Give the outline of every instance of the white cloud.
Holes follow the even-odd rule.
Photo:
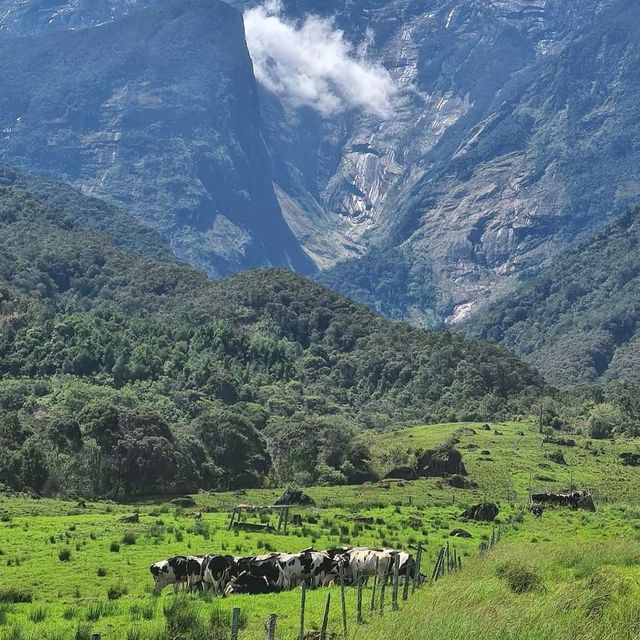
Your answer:
[[[358,49],[346,40],[343,32],[335,28],[334,21],[310,15],[298,24],[283,17],[280,0],[269,0],[262,5],[245,12],[244,18],[248,45],[253,61],[257,80],[268,90],[293,107],[310,106],[325,116],[331,116],[353,109],[358,109],[383,118],[389,116],[396,88],[393,80],[385,68],[364,60],[373,35],[368,32],[365,39]]]

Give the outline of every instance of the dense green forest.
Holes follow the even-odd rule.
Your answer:
[[[560,387],[591,383],[600,380],[623,380],[640,384],[640,207],[629,211],[596,235],[586,240],[571,250],[557,256],[534,277],[471,321],[468,328],[471,335],[496,341],[507,348],[515,351],[540,369],[550,382]]]
[[[39,492],[119,497],[207,488],[251,486],[269,482],[326,483],[359,482],[372,477],[368,451],[353,439],[361,429],[412,421],[485,419],[525,412],[544,387],[540,375],[502,348],[447,332],[427,332],[385,319],[307,279],[282,270],[251,271],[214,283],[199,272],[175,263],[156,235],[125,219],[118,210],[54,183],[41,184],[4,168],[0,192],[0,482],[14,489],[30,486]]]

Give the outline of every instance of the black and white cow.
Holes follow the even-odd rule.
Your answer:
[[[339,571],[339,563],[337,559],[337,555],[333,557],[327,552],[319,552],[311,550],[306,550],[302,552],[293,554],[280,554],[279,560],[284,576],[284,583],[287,588],[293,588],[304,581],[307,586],[311,588],[316,588],[324,583],[328,575],[337,576]]]
[[[342,564],[344,577],[349,583],[354,584],[358,579],[362,578],[366,581],[377,574],[380,581],[385,580],[392,570],[397,552],[391,550],[381,549],[372,549],[361,547],[352,549],[342,556]]]
[[[243,571],[239,575],[232,578],[225,588],[224,595],[239,594],[258,594],[277,593],[283,590],[282,586],[277,584],[265,576],[259,576],[247,571]]]
[[[285,576],[280,561],[281,554],[275,553],[265,555],[236,558],[236,576],[243,572],[246,572],[256,577],[267,579],[270,582],[281,587],[285,585]]]
[[[155,563],[150,566],[150,570],[155,582],[155,592],[159,594],[166,585],[174,585],[174,591],[178,591],[180,587],[184,587],[189,590],[191,590],[200,583],[201,567],[203,561],[203,557],[187,556],[177,556]]]
[[[233,576],[237,574],[237,568],[235,558],[229,555],[217,555],[208,555],[204,557],[201,567],[201,579],[204,589],[208,591],[212,590],[214,594],[223,595],[227,585]]]

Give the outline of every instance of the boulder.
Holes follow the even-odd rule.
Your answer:
[[[309,496],[300,490],[292,488],[287,488],[281,496],[275,502],[276,505],[315,505],[315,501]]]
[[[132,513],[134,514],[127,515],[120,518],[120,522],[125,523],[138,523],[139,521],[139,514],[137,513]]]
[[[555,463],[567,466],[567,463],[562,452],[558,450],[558,451],[553,452],[545,455],[545,457]]]
[[[459,474],[455,474],[447,478],[443,481],[450,486],[454,488],[463,489],[468,489],[477,488],[477,483]]]
[[[485,424],[481,426],[480,429],[486,431],[491,431],[491,429],[490,425],[486,424]]]
[[[464,475],[468,475],[462,459],[462,454],[453,447],[444,447],[433,450],[427,450],[418,454],[417,467],[417,472],[420,477],[443,477],[455,474]]]
[[[474,429],[467,427],[462,427],[454,432],[453,436],[460,437],[477,435],[477,433]]]
[[[177,507],[186,508],[191,508],[196,506],[196,503],[194,499],[188,496],[176,498],[171,500],[171,504]]]
[[[485,522],[493,522],[498,515],[499,511],[498,507],[493,503],[480,503],[469,508],[461,514],[461,518],[469,520],[473,520]]]
[[[625,452],[621,453],[619,457],[623,465],[630,466],[640,466],[640,453]]]
[[[393,479],[410,480],[414,480],[418,478],[416,471],[412,467],[408,466],[401,466],[393,469],[387,473],[384,477],[384,479]]]
[[[575,440],[569,438],[559,437],[558,438],[551,436],[546,436],[543,440],[543,444],[551,444],[559,446],[573,447],[577,446]]]

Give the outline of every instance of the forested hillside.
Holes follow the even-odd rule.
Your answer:
[[[308,280],[286,271],[251,271],[214,284],[197,270],[151,257],[158,249],[153,238],[147,238],[146,250],[125,251],[109,238],[87,228],[110,230],[125,223],[121,213],[74,192],[59,190],[56,199],[43,195],[46,190],[25,179],[13,179],[22,186],[0,187],[0,448],[0,482],[16,488],[28,485],[39,491],[117,496],[213,487],[257,485],[270,478],[280,482],[357,482],[372,477],[367,450],[351,442],[358,429],[399,421],[485,418],[519,412],[540,392],[543,384],[538,374],[503,349],[446,332],[426,332],[386,320]]]
[[[601,379],[640,382],[640,207],[627,213],[594,237],[585,241],[572,250],[558,256],[533,279],[502,299],[484,314],[473,320],[468,327],[472,335],[496,341],[520,354],[543,371],[551,383],[561,386],[592,382]]]

